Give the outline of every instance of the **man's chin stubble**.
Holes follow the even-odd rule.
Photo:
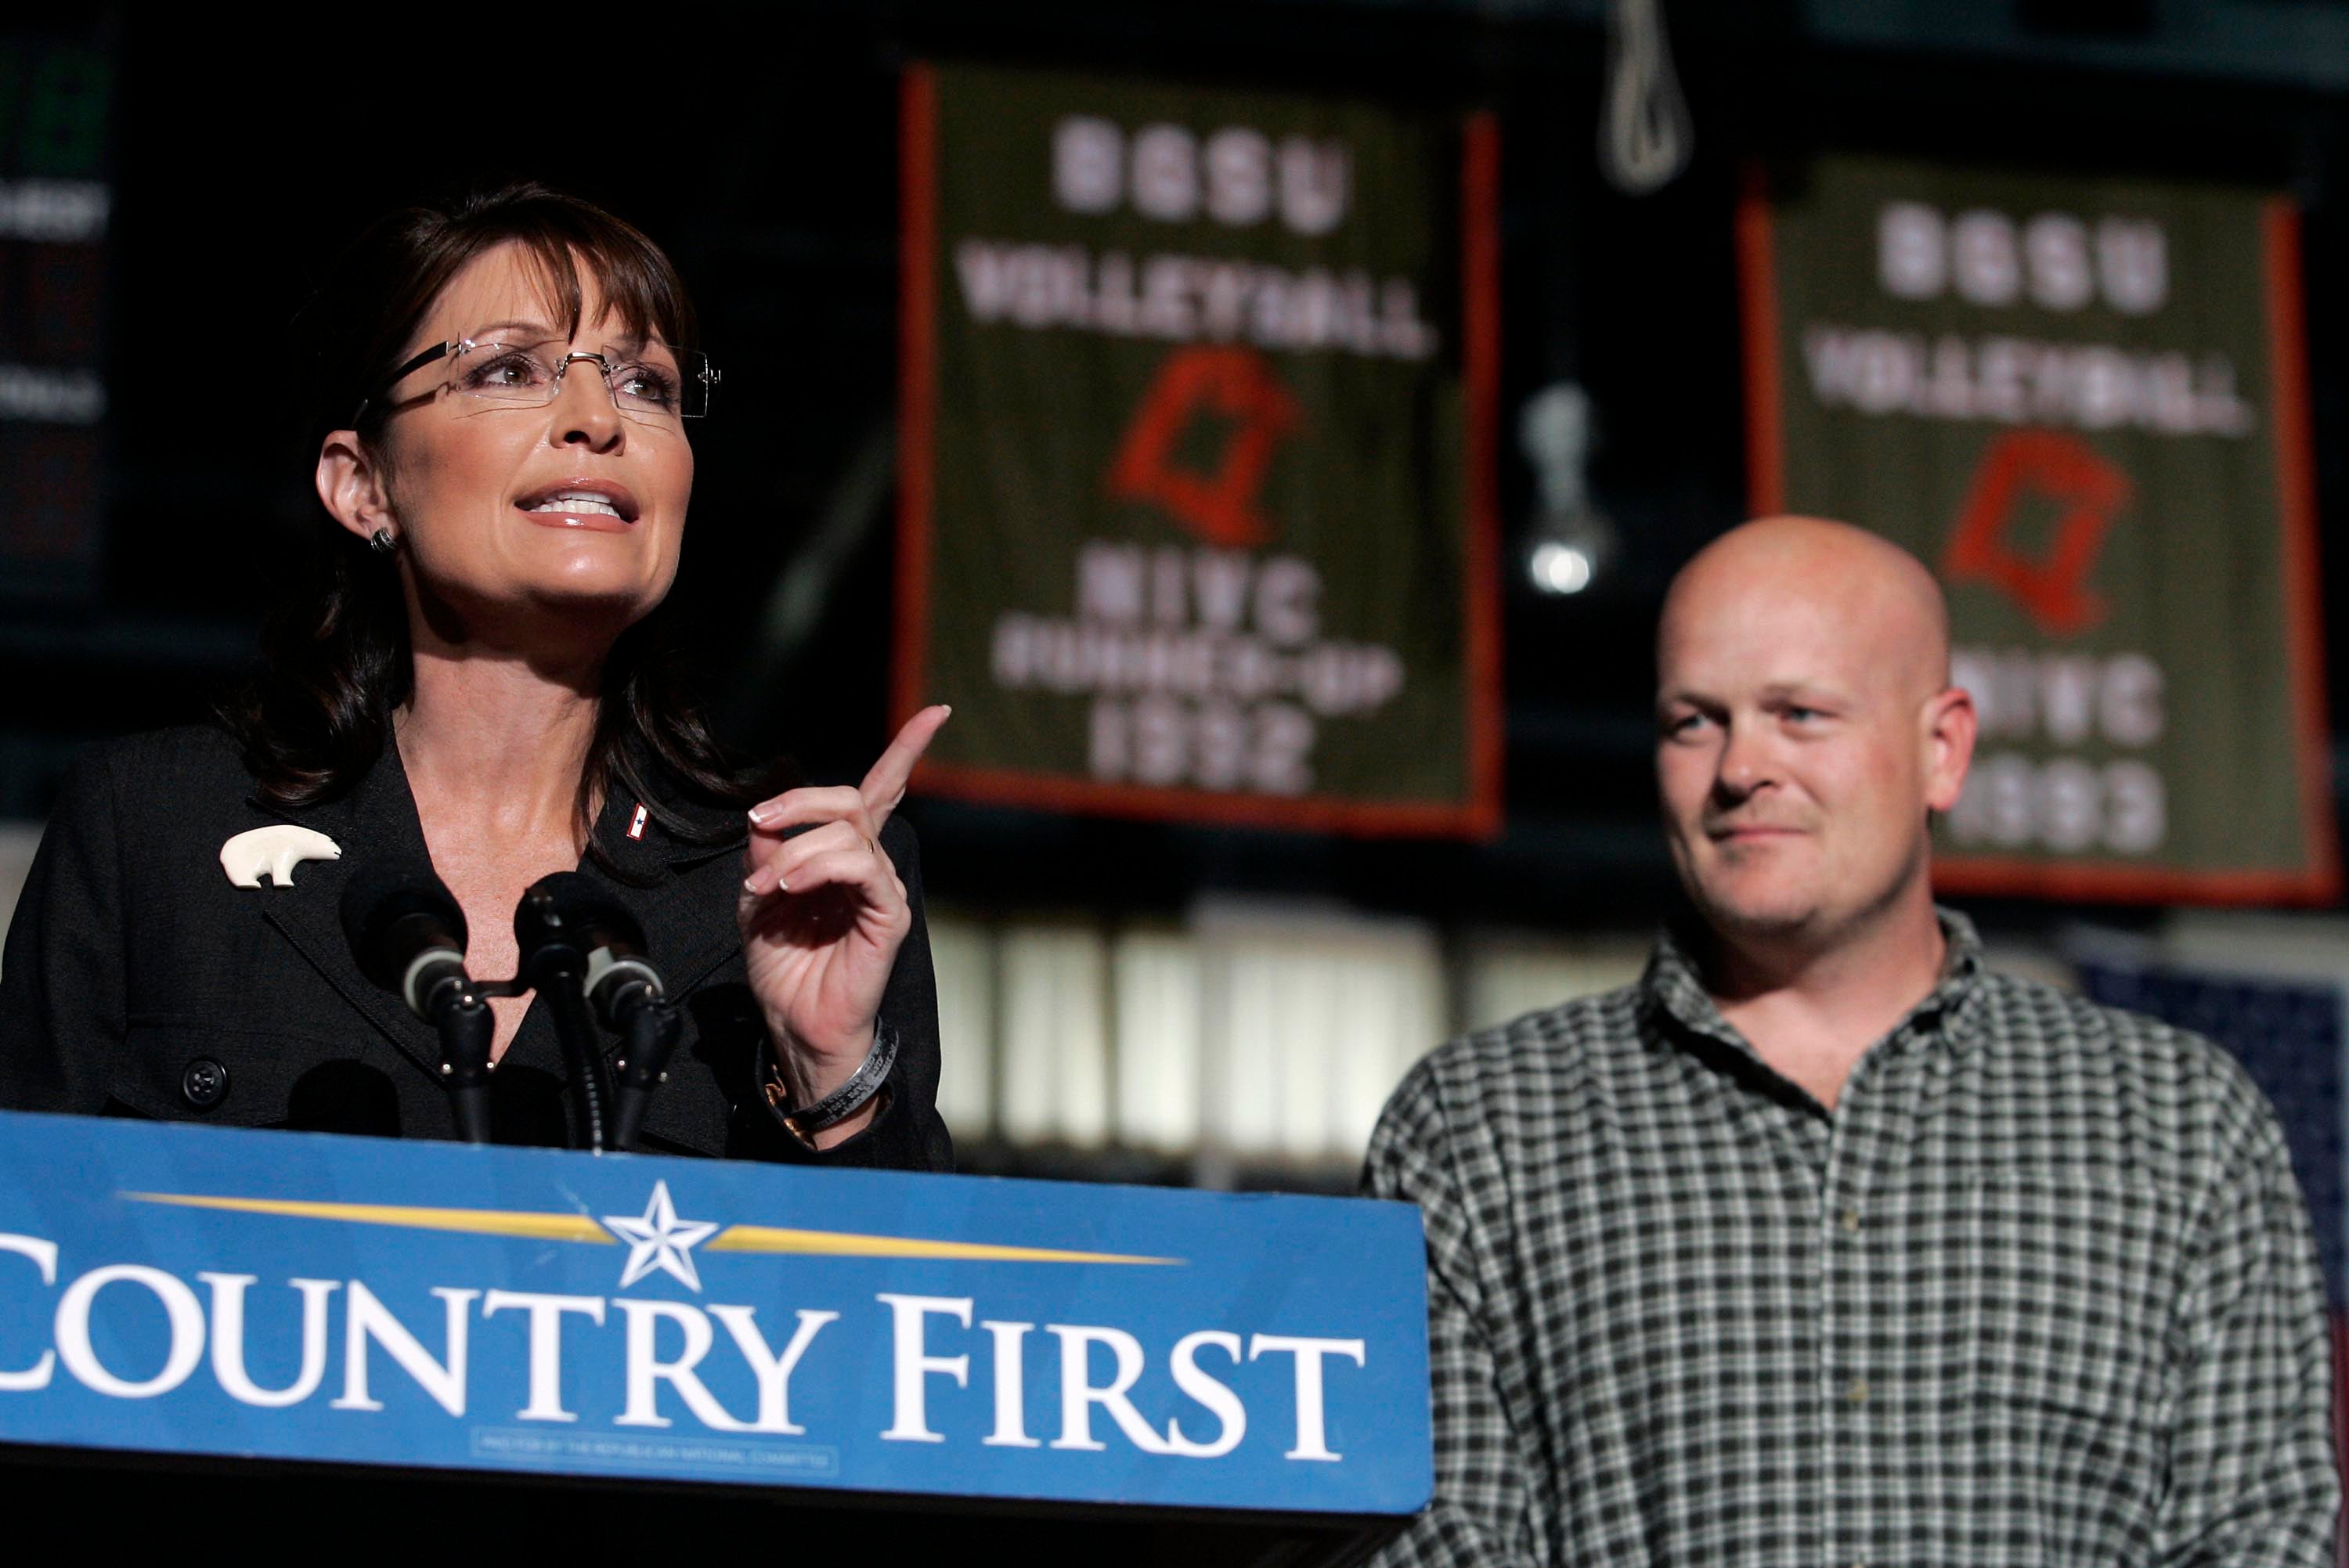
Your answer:
[[[1816,923],[1819,913],[1816,903],[1785,906],[1740,904],[1700,896],[1697,902],[1708,923],[1723,937],[1760,942],[1779,941],[1803,934]]]

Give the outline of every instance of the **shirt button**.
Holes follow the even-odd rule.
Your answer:
[[[1848,1386],[1847,1395],[1848,1401],[1855,1406],[1864,1405],[1869,1398],[1870,1389],[1868,1380],[1863,1377],[1855,1377]]]
[[[1856,1233],[1860,1231],[1862,1222],[1859,1208],[1855,1207],[1847,1210],[1842,1218],[1843,1230],[1850,1233]]]
[[[191,1059],[185,1067],[181,1086],[183,1097],[190,1105],[199,1109],[210,1109],[224,1099],[229,1088],[229,1073],[224,1065],[209,1057]]]

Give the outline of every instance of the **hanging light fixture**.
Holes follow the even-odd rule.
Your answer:
[[[1588,392],[1573,382],[1552,383],[1526,401],[1520,412],[1518,432],[1521,451],[1536,474],[1539,506],[1528,535],[1523,565],[1533,586],[1546,594],[1572,595],[1588,591],[1612,562],[1619,545],[1616,527],[1589,500],[1586,471],[1595,433]]]

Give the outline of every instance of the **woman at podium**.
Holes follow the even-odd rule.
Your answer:
[[[945,709],[916,715],[858,788],[763,789],[719,748],[665,655],[663,604],[679,565],[700,419],[711,412],[720,377],[697,348],[693,309],[671,263],[636,229],[584,202],[526,184],[390,217],[368,232],[305,314],[305,342],[239,345],[246,374],[304,400],[311,418],[319,512],[310,585],[277,607],[256,686],[216,724],[139,735],[93,749],[71,769],[15,916],[0,971],[0,1107],[443,1139],[458,1133],[447,1034],[419,1015],[416,960],[357,951],[344,893],[359,878],[441,887],[460,911],[465,973],[491,982],[535,961],[516,932],[524,894],[560,872],[641,928],[641,961],[672,1018],[665,1078],[640,1103],[643,1149],[943,1170],[952,1151],[935,1109],[938,1028],[914,838],[891,814]],[[504,1142],[583,1142],[582,1078],[624,1071],[615,1025],[545,987],[471,1006],[490,1060],[468,1125]],[[579,1054],[580,1020],[598,1029],[592,1057]]]

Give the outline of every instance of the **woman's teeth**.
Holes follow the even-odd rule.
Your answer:
[[[557,495],[524,509],[533,512],[559,512],[620,516],[616,508],[599,496]]]

